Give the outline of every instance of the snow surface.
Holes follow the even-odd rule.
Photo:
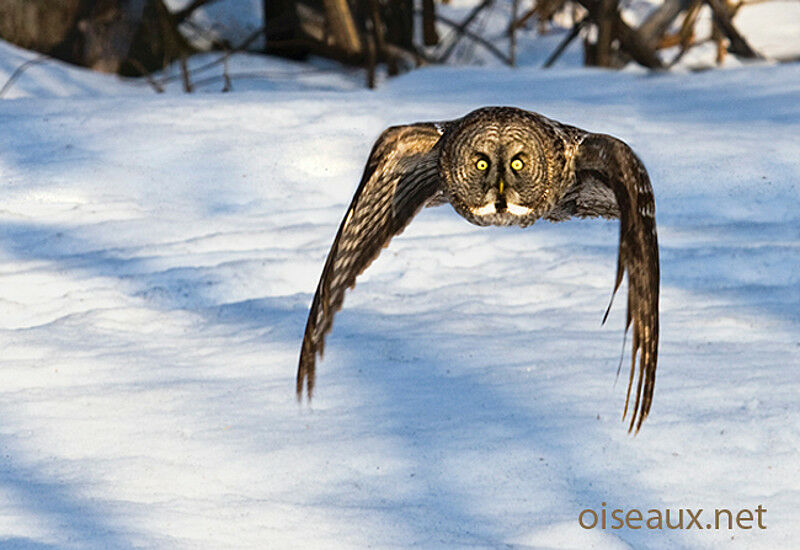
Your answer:
[[[579,69],[427,68],[390,81],[374,93],[357,88],[350,77],[330,75],[331,85],[262,79],[232,94],[156,95],[149,88],[50,63],[34,66],[15,86],[19,98],[0,101],[0,354],[0,547],[7,548],[700,548],[794,548],[800,539],[800,208],[800,65],[764,65],[698,74],[650,74]],[[425,210],[364,274],[345,302],[319,367],[318,392],[311,408],[294,402],[294,374],[307,310],[322,264],[376,135],[389,124],[456,117],[484,104],[513,104],[628,141],[644,160],[655,187],[662,267],[660,362],[653,410],[639,435],[631,438],[620,421],[626,374],[614,384],[622,343],[624,299],[619,299],[606,326],[599,325],[614,281],[618,223],[590,220],[516,228],[477,228],[457,216],[449,206]],[[579,512],[607,508],[766,508],[766,530],[584,530],[578,524]],[[0,43],[0,83],[19,63],[20,51]],[[283,70],[291,64],[262,60],[264,70]]]
[[[71,66],[0,41],[0,99],[6,99],[87,96],[91,97],[140,95],[149,97],[155,94],[153,86],[144,79],[126,79],[113,75],[101,74],[81,67]],[[257,90],[262,91],[300,91],[319,90],[334,91],[364,89],[365,78],[362,70],[342,67],[330,61],[316,58],[305,65],[276,59],[265,60],[264,56],[244,53],[229,57],[228,74],[233,82],[233,91]],[[193,89],[197,92],[219,93],[224,87],[222,54],[218,53],[206,53],[193,56],[188,61]],[[167,94],[183,94],[182,76],[177,63],[153,77]],[[11,78],[19,68],[22,72]]]

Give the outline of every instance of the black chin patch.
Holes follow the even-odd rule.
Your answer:
[[[504,195],[498,195],[498,196],[495,202],[495,208],[498,213],[502,213],[506,211],[507,207],[507,204],[506,199]]]

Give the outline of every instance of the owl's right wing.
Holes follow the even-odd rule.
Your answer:
[[[342,307],[345,290],[354,286],[357,276],[362,273],[394,236],[400,233],[422,207],[440,191],[440,183],[438,173],[438,144],[442,134],[440,125],[423,123],[389,128],[382,133],[372,149],[359,186],[345,215],[329,253],[311,305],[303,339],[296,381],[297,398],[301,399],[304,383],[310,400],[314,389],[316,356],[323,353],[325,335],[331,329],[334,315]]]

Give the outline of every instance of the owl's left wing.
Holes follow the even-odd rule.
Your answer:
[[[633,323],[633,353],[623,419],[627,413],[638,353],[639,365],[635,397],[629,429],[638,431],[650,410],[654,388],[658,350],[659,326],[659,260],[655,218],[655,202],[649,177],[642,163],[627,144],[609,135],[587,133],[581,137],[575,155],[576,185],[567,193],[558,206],[564,214],[591,217],[620,218],[620,230],[617,273],[613,294],[619,289],[624,272],[628,272],[628,295],[626,329]]]
[[[345,290],[355,285],[356,277],[367,268],[394,236],[400,233],[416,214],[440,189],[438,170],[438,143],[442,134],[439,125],[424,123],[388,128],[378,139],[372,149],[359,186],[345,215],[329,253],[310,309],[301,350],[296,382],[297,398],[301,399],[304,383],[310,399],[314,389],[316,356],[323,352],[325,334],[331,329],[334,315],[342,307]]]

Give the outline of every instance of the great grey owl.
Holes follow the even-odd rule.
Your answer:
[[[310,399],[314,388],[316,355],[322,355],[325,335],[331,328],[334,314],[341,308],[345,292],[395,235],[399,234],[421,208],[449,202],[459,215],[476,225],[531,225],[537,220],[562,221],[574,216],[620,218],[617,272],[612,297],[620,286],[625,270],[628,274],[627,330],[633,323],[633,351],[623,419],[626,415],[639,353],[639,369],[629,430],[638,430],[651,407],[656,371],[659,329],[659,266],[654,197],[646,169],[628,145],[612,136],[592,133],[551,120],[539,114],[511,107],[484,107],[452,121],[395,126],[384,131],[373,146],[359,186],[343,219],[328,256],[311,306],[303,340],[296,383],[297,397],[301,399],[304,382]]]

